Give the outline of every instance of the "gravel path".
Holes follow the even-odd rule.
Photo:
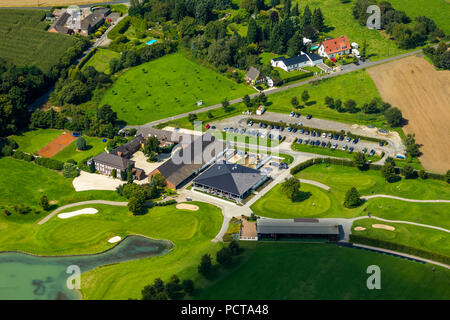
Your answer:
[[[374,198],[389,198],[393,199],[398,200],[409,202],[428,203],[450,203],[450,200],[423,200],[411,199],[394,196],[382,194],[375,194],[377,195],[362,196],[361,198],[365,200],[371,199]]]
[[[42,225],[54,216],[60,212],[66,209],[78,206],[92,204],[103,204],[115,206],[127,206],[127,202],[110,201],[104,200],[89,200],[91,201],[86,201],[74,203],[66,205],[63,206],[55,210],[44,218],[38,222],[38,225]]]

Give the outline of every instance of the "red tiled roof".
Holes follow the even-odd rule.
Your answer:
[[[346,35],[338,38],[323,41],[323,45],[326,53],[329,54],[337,53],[345,50],[349,50],[350,46]]]

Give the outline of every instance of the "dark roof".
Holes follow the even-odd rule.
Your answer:
[[[322,57],[316,54],[311,52],[311,53],[306,54],[309,56],[312,61],[316,61],[322,59]]]
[[[271,60],[275,61],[281,61],[287,59],[284,57],[278,57]]]
[[[165,141],[175,142],[179,142],[181,134],[174,132],[176,131],[163,130],[150,127],[139,127],[137,130],[137,135],[141,135],[145,138],[150,138],[151,136],[155,136],[158,140]]]
[[[284,64],[287,66],[301,63],[308,62],[309,60],[306,55],[297,55],[283,60]]]
[[[69,33],[70,28],[65,27],[66,24],[68,19],[70,18],[70,14],[66,12],[64,12],[60,17],[58,20],[57,19],[53,25],[53,27],[54,29],[61,33]]]
[[[110,9],[106,8],[97,8],[99,9],[95,9],[93,13],[89,15],[81,21],[81,29],[86,30],[90,29],[91,27],[95,26],[100,22],[102,22],[105,17],[110,13]]]
[[[216,150],[224,150],[224,143],[216,140],[209,132],[199,137],[185,147],[180,149],[167,161],[156,169],[164,176],[164,178],[177,187],[188,178],[195,173],[216,156]]]
[[[194,182],[204,186],[216,189],[239,196],[243,195],[260,181],[264,176],[259,170],[236,164],[221,162],[223,163],[216,163],[194,180]]]
[[[127,169],[129,164],[131,164],[131,166],[134,166],[135,162],[125,158],[120,157],[116,155],[104,152],[93,158],[94,162],[97,163],[101,163],[123,170]]]
[[[257,230],[258,234],[295,234],[318,235],[339,235],[339,230],[337,223],[323,222],[297,222],[292,219],[273,219],[261,218],[257,220]]]
[[[249,79],[253,81],[257,79],[260,73],[260,71],[254,67],[250,67],[250,68],[246,76]]]
[[[118,152],[121,152],[123,154],[130,154],[134,153],[140,149],[142,143],[145,143],[145,140],[142,135],[137,135],[136,137],[124,144],[111,151],[111,154],[118,155]]]

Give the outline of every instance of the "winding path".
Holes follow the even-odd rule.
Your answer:
[[[60,212],[66,209],[78,206],[92,204],[103,204],[115,206],[127,206],[127,202],[112,201],[104,200],[89,200],[91,201],[86,201],[69,204],[58,208],[41,220],[36,224],[41,225],[42,225],[54,216]]]
[[[385,222],[391,223],[406,224],[413,225],[421,227],[433,229],[450,233],[450,230],[440,227],[429,225],[412,222],[408,221],[398,220],[390,220],[370,215],[372,216],[368,217],[370,216],[362,216],[350,219],[350,220],[355,221],[362,219],[373,219]]]
[[[410,202],[429,203],[450,203],[450,200],[421,200],[405,198],[394,196],[382,194],[375,194],[377,195],[362,196],[361,198],[365,200],[368,200],[374,198],[389,198],[402,201]]]

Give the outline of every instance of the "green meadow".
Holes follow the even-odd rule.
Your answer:
[[[87,67],[88,66],[93,66],[97,71],[102,72],[109,74],[110,72],[110,68],[109,64],[112,59],[117,58],[115,59],[120,59],[120,53],[110,50],[102,48],[97,48],[97,50],[93,56],[89,59],[83,67],[83,69]]]
[[[234,267],[196,295],[195,299],[222,299],[229,300],[250,299],[254,300],[263,299],[275,300],[320,299],[356,300],[367,299],[449,299],[450,271],[444,268],[428,264],[421,264],[382,254],[324,244],[313,244],[289,242],[249,242],[239,242],[245,250],[243,256],[236,262]],[[382,271],[381,290],[368,290],[366,284],[368,276],[367,267],[374,264],[379,266]],[[436,270],[432,271],[433,266]]]
[[[19,146],[18,150],[32,154],[37,152],[60,135],[64,131],[53,129],[34,129],[36,130],[31,130],[18,135],[11,136],[12,139],[16,141]]]
[[[100,103],[101,105],[108,104],[117,112],[119,118],[130,124],[142,124],[197,109],[197,102],[203,100],[203,107],[219,103],[225,98],[232,99],[248,94],[254,93],[253,89],[243,84],[238,84],[188,59],[180,53],[175,53],[130,69],[117,80],[111,89],[107,91]]]
[[[72,142],[54,156],[51,158],[65,162],[70,159],[72,159],[78,162],[83,160],[89,157],[95,156],[105,151],[106,143],[101,141],[103,138],[83,136],[86,142],[87,149],[83,151],[77,150],[76,145],[76,140]]]

